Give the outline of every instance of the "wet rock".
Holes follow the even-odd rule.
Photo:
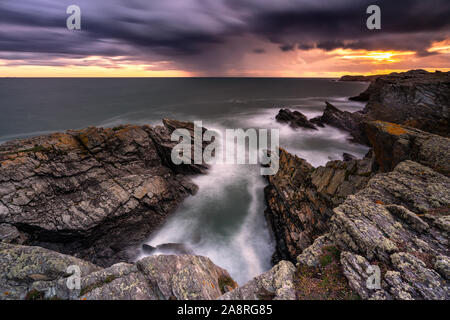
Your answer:
[[[312,129],[317,130],[316,126],[307,119],[307,117],[300,112],[298,111],[292,111],[288,109],[280,109],[279,113],[277,114],[276,119],[278,122],[287,123],[292,127],[294,128],[303,127],[301,128]]]
[[[168,216],[185,197],[196,192],[197,188],[186,176],[175,171],[165,162],[170,155],[169,151],[162,148],[155,137],[159,131],[159,137],[170,140],[170,131],[177,125],[188,127],[187,123],[166,121],[166,127],[133,126],[129,125],[112,128],[89,128],[81,130],[70,130],[65,133],[58,133],[21,140],[10,141],[0,146],[0,224],[11,225],[27,236],[26,244],[37,245],[80,257],[105,267],[119,261],[130,261],[138,254],[140,243],[162,224]]]
[[[143,244],[142,247],[143,253],[146,254],[153,254],[156,249],[156,247],[151,246],[147,244]]]
[[[368,144],[367,138],[364,133],[364,122],[367,118],[360,112],[355,112],[353,113],[345,111],[340,110],[328,102],[326,102],[326,107],[322,115],[323,116],[316,117],[310,120],[313,123],[320,126],[329,125],[349,132],[352,137],[351,140],[362,144]]]
[[[344,152],[343,155],[343,161],[349,161],[354,160],[357,158],[354,155],[347,153]]]
[[[165,166],[169,167],[175,172],[185,174],[197,174],[206,173],[209,167],[206,163],[196,164],[192,160],[192,163],[175,165],[171,159],[171,155],[172,149],[180,142],[171,140],[172,133],[177,129],[182,129],[187,130],[191,138],[191,156],[194,160],[194,150],[196,147],[203,150],[209,142],[203,141],[202,136],[206,129],[207,128],[200,128],[196,131],[193,123],[169,119],[163,119],[164,127],[158,126],[153,129],[149,133],[155,143],[159,155]],[[198,132],[199,137],[195,140],[195,133]]]
[[[397,164],[404,160],[412,160],[429,167],[445,175],[450,175],[450,139],[442,136],[432,134],[416,129],[387,122],[379,121],[371,121],[366,124],[365,129],[369,140],[373,148],[376,158],[381,170],[385,172],[391,171]]]
[[[296,298],[294,283],[295,266],[290,262],[286,261],[281,261],[269,271],[258,276],[251,280],[247,283],[223,295],[218,299],[222,300],[295,300]]]
[[[155,247],[145,244],[142,245],[143,252],[146,254],[153,254],[157,252],[159,253],[166,254],[187,254],[192,255],[194,254],[193,250],[186,245],[187,244],[179,243],[165,243],[167,244],[162,244],[158,245]]]

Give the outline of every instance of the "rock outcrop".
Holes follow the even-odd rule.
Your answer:
[[[334,214],[331,223],[330,234],[333,241],[344,253],[341,258],[344,271],[352,287],[363,298],[428,299],[449,299],[450,287],[448,270],[449,266],[449,239],[450,189],[450,179],[420,164],[408,160],[398,164],[392,172],[385,174],[379,174],[372,178],[365,189],[347,198],[344,203],[334,209]],[[378,265],[381,269],[381,287],[377,289],[369,289],[366,284],[368,277],[367,269],[369,265]]]
[[[397,164],[404,160],[412,160],[431,168],[445,175],[450,176],[450,139],[448,138],[432,134],[416,129],[382,121],[373,121],[367,123],[365,128],[366,134],[372,146],[381,171],[386,172],[392,171]]]
[[[313,123],[319,126],[328,125],[344,130],[349,132],[352,137],[351,141],[363,144],[368,144],[367,138],[364,133],[364,126],[365,116],[360,112],[354,112],[342,111],[337,108],[328,102],[326,102],[326,107],[322,115],[323,116],[316,117],[310,120]]]
[[[266,189],[266,199],[268,203],[267,218],[274,229],[277,241],[277,256],[297,262],[296,286],[304,288],[297,291],[298,297],[350,298],[352,294],[341,281],[341,271],[352,291],[364,299],[449,299],[450,289],[449,275],[450,265],[449,248],[450,216],[450,175],[448,165],[450,161],[450,139],[405,126],[379,121],[373,121],[366,124],[366,132],[373,149],[364,159],[344,161],[330,161],[323,167],[314,168],[305,161],[282,150],[280,156],[280,169],[277,175],[268,178],[269,185]],[[324,275],[332,278],[336,287],[330,287],[328,295],[320,292]],[[380,287],[374,287],[367,284],[376,267],[380,269]],[[331,252],[338,252],[339,261],[327,266]],[[338,292],[346,292],[345,296]]]
[[[265,196],[268,207],[266,211],[266,218],[274,231],[277,242],[276,252],[272,261],[287,260],[294,261],[299,254],[312,243],[315,238],[328,231],[328,221],[332,214],[331,209],[344,201],[347,196],[356,192],[365,187],[373,172],[375,164],[371,152],[365,159],[345,161],[329,161],[325,167],[314,168],[304,160],[290,154],[284,150],[280,148],[280,168],[276,175],[266,177],[269,184],[265,189]]]
[[[403,73],[393,73],[388,75],[380,76],[373,81],[367,90],[351,100],[367,101],[367,104],[363,112],[369,119],[387,121],[414,127],[425,131],[445,136],[450,136],[450,72],[436,72],[432,73],[422,70],[413,70]]]
[[[37,245],[76,256],[103,266],[107,266],[120,261],[129,261],[137,255],[138,246],[150,233],[161,225],[167,217],[185,197],[196,192],[197,188],[182,172],[200,172],[198,166],[183,165],[176,168],[168,163],[171,154],[167,143],[170,139],[170,134],[176,127],[193,128],[192,124],[168,120],[164,120],[165,127],[135,126],[121,126],[113,129],[91,128],[70,131],[8,142],[0,146],[0,237],[14,243]]]
[[[86,261],[39,247],[33,247],[0,243],[0,299],[58,299],[81,300],[164,300],[173,299],[182,300],[216,299],[226,292],[225,283],[229,286],[228,290],[233,289],[236,285],[227,272],[212,263],[210,259],[205,257],[188,255],[152,256],[144,258],[133,264],[123,263],[115,264],[107,268],[102,268]],[[78,267],[80,272],[79,287],[70,279],[74,274],[74,266]],[[69,289],[68,282],[75,285]]]
[[[287,123],[293,128],[297,128],[301,127],[303,128],[317,130],[317,127],[307,119],[307,117],[300,112],[296,111],[292,111],[288,109],[280,109],[279,113],[277,114],[276,119],[278,122]]]
[[[373,75],[369,76],[357,75],[345,75],[340,78],[339,81],[346,81],[365,82],[373,82],[378,78],[382,76],[383,75]]]
[[[296,296],[294,282],[295,267],[290,261],[281,261],[269,271],[258,276],[251,280],[247,283],[223,295],[218,299],[225,300],[295,300]]]

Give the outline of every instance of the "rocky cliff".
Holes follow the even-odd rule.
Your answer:
[[[429,132],[445,136],[450,136],[450,72],[436,72],[432,73],[422,70],[413,70],[403,73],[394,73],[387,75],[377,77],[370,85],[368,89],[357,97],[350,99],[361,101],[368,101],[363,113],[370,119],[387,121],[414,127]]]
[[[139,243],[164,222],[167,217],[185,197],[196,192],[197,188],[183,172],[201,172],[199,166],[183,165],[176,167],[169,163],[171,147],[170,134],[176,127],[193,128],[191,124],[165,119],[164,127],[136,126],[122,126],[115,128],[90,128],[8,142],[0,146],[0,239],[13,243],[36,245],[73,255],[106,267],[119,261],[129,261],[136,256]]]
[[[329,161],[325,166],[314,168],[304,160],[281,150],[280,169],[277,175],[267,178],[266,198],[268,206],[266,215],[276,235],[277,251],[274,256],[298,262],[294,283],[298,299],[346,299],[358,296],[365,299],[450,299],[449,219],[450,215],[450,141],[448,137],[449,73],[413,71],[405,73],[371,78],[371,86],[359,98],[369,101],[363,112],[345,113],[328,104],[323,116],[310,120],[317,125],[328,124],[349,131],[354,138],[360,137],[359,142],[367,143],[372,149],[363,160]],[[376,267],[380,272],[380,286],[367,285]]]

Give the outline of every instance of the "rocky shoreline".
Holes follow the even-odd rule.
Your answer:
[[[272,177],[267,177],[268,183],[265,194],[268,207],[266,215],[276,235],[277,247],[273,260],[286,259],[297,263],[302,286],[296,295],[305,299],[317,297],[317,281],[325,274],[326,280],[341,278],[327,287],[318,290],[333,292],[334,287],[349,285],[349,294],[355,294],[364,299],[450,299],[450,281],[449,233],[450,229],[450,138],[450,126],[440,126],[449,121],[450,91],[450,73],[430,73],[418,70],[408,72],[372,78],[370,87],[361,96],[367,96],[368,103],[364,111],[352,113],[341,111],[328,103],[323,115],[309,121],[317,125],[329,125],[348,131],[355,141],[369,145],[372,149],[364,159],[328,162],[325,166],[314,168],[304,160],[281,149],[279,173]],[[370,289],[366,284],[372,266],[378,266],[381,271],[380,287]],[[384,116],[379,118],[377,103],[383,103]],[[336,268],[332,270],[326,266],[335,262]],[[393,122],[385,122],[387,116]],[[353,79],[347,81],[362,81]]]
[[[450,279],[449,235],[450,229],[450,73],[414,70],[404,73],[363,78],[343,77],[340,81],[371,81],[369,88],[355,99],[367,101],[365,109],[357,113],[344,112],[328,103],[322,116],[309,120],[299,112],[282,109],[276,119],[297,128],[316,129],[327,124],[348,131],[354,141],[372,147],[363,160],[344,155],[345,161],[335,160],[316,168],[302,159],[280,148],[280,169],[276,175],[267,177],[268,184],[264,191],[267,204],[265,215],[276,239],[276,251],[273,256],[274,268],[238,288],[229,274],[206,258],[189,254],[150,256],[133,263],[142,240],[159,227],[183,199],[198,190],[189,178],[189,174],[200,174],[208,170],[206,165],[172,166],[170,133],[177,128],[193,129],[192,123],[164,119],[163,126],[121,126],[113,129],[91,128],[8,142],[0,146],[0,299],[356,299],[449,299]],[[81,287],[70,291],[66,284],[71,274],[66,270],[72,264],[81,268]],[[380,285],[372,288],[366,284],[374,265],[381,271]]]

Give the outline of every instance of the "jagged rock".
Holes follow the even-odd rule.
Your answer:
[[[364,126],[365,116],[360,112],[356,112],[352,113],[347,111],[342,111],[337,108],[328,102],[326,102],[326,107],[322,115],[323,116],[316,117],[310,120],[313,123],[320,126],[329,125],[349,132],[352,137],[351,141],[357,142],[363,144],[368,144],[367,138],[364,133]]]
[[[303,127],[301,128],[312,129],[317,130],[317,127],[307,119],[307,117],[300,112],[298,111],[292,111],[288,109],[280,109],[278,115],[277,113],[276,119],[278,122],[287,123],[292,127],[294,128]]]
[[[198,256],[185,255],[177,256],[166,256],[162,255],[143,258],[134,264],[119,263],[104,269],[82,260],[39,247],[32,247],[0,243],[0,299],[24,299],[37,294],[39,298],[48,299],[115,300],[194,299],[215,299],[224,293],[221,283],[223,278],[230,279],[227,283],[234,283],[226,271],[213,264],[209,258]],[[66,271],[69,266],[78,266],[80,270],[80,288],[71,289],[66,285],[71,274]]]
[[[177,173],[189,174],[193,173],[194,174],[205,173],[209,167],[206,163],[195,164],[193,160],[191,164],[183,164],[175,165],[171,159],[172,148],[180,142],[170,140],[172,133],[177,129],[186,129],[189,133],[191,137],[191,156],[194,160],[194,148],[196,147],[203,150],[209,142],[203,141],[202,136],[197,140],[195,138],[195,128],[193,123],[189,122],[184,122],[176,120],[167,119],[163,119],[164,127],[158,126],[151,131],[149,133],[153,139],[161,159],[163,161],[164,165],[170,168]],[[198,132],[202,135],[207,130],[204,128],[199,128]]]
[[[371,121],[366,124],[365,130],[375,153],[376,158],[381,170],[385,172],[391,171],[397,164],[404,160],[412,160],[434,169],[439,172],[446,175],[450,175],[450,139],[429,133],[416,129],[382,121]]]
[[[154,230],[162,224],[166,218],[185,197],[196,192],[198,188],[183,175],[176,172],[168,166],[164,159],[170,158],[170,152],[158,145],[159,141],[153,137],[158,136],[170,140],[170,131],[177,125],[188,127],[186,123],[165,121],[168,128],[143,126],[121,126],[113,129],[91,128],[70,131],[8,142],[0,146],[0,222],[12,225],[29,237],[25,243],[41,246],[80,257],[104,266],[120,261],[130,261],[139,251],[138,245]]]
[[[350,254],[343,263],[344,269],[352,287],[363,297],[372,297],[363,283],[368,278],[350,260],[362,260],[359,255],[370,263],[381,263],[386,269],[382,284],[385,297],[399,299],[448,299],[449,283],[445,278],[445,271],[448,267],[448,232],[431,216],[440,214],[436,209],[450,207],[450,179],[426,167],[411,161],[403,161],[391,173],[375,175],[363,190],[354,195],[349,196],[342,204],[333,210],[334,214],[331,220],[330,236],[338,247]]]
[[[309,176],[314,168],[304,160],[290,154],[280,148],[279,169],[276,175],[266,177],[269,183],[265,190],[265,198],[268,205],[266,212],[266,219],[274,231],[276,242],[276,252],[273,258],[274,262],[285,260],[295,261],[295,257],[300,254],[302,250],[310,245],[314,236],[320,235],[327,231],[326,222],[331,214],[325,202],[320,199],[315,187],[310,181]]]
[[[358,293],[361,298],[366,299],[377,297],[376,299],[381,300],[387,299],[389,296],[384,291],[380,289],[370,288],[367,285],[367,280],[369,275],[367,272],[371,264],[362,256],[348,252],[343,251],[340,257],[340,262],[342,266],[343,272],[347,279],[350,287]]]
[[[281,261],[269,271],[258,276],[251,280],[247,283],[223,295],[218,299],[222,300],[295,300],[296,296],[294,284],[294,279],[295,267],[290,261]]]
[[[380,76],[373,81],[367,90],[351,100],[368,101],[363,113],[369,118],[377,120],[387,121],[410,126],[429,132],[445,136],[450,136],[450,72],[438,72],[432,73],[422,70],[413,70],[403,73],[393,73],[388,75]]]
[[[342,202],[348,195],[356,192],[365,187],[373,172],[374,158],[368,158],[346,162],[340,161],[329,161],[325,167],[314,168],[304,160],[290,154],[280,148],[279,170],[276,175],[266,177],[269,184],[265,189],[265,196],[268,207],[266,211],[266,218],[274,232],[277,244],[273,261],[286,260],[295,261],[296,257],[313,242],[314,238],[328,231],[328,221],[332,214],[331,209]]]
[[[374,156],[370,153],[363,159],[356,159],[343,162],[338,160],[330,161],[324,166],[317,167],[311,174],[311,181],[321,195],[329,202],[331,206],[335,206],[341,203],[348,195],[353,194],[365,187],[370,178],[377,169]]]

